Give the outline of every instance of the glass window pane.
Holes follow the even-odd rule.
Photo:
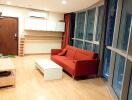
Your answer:
[[[93,47],[93,51],[97,53],[99,53],[99,45],[94,44]]]
[[[118,44],[117,48],[123,50],[127,50],[128,42],[130,28],[131,20],[132,10],[131,5],[132,7],[132,0],[124,0],[124,4],[122,13],[121,24],[119,34]]]
[[[129,87],[128,100],[132,100],[132,75],[131,73],[131,78]]]
[[[85,18],[85,12],[79,12],[81,13],[77,13],[76,24],[75,22],[76,26],[75,33],[75,37],[79,39],[83,39],[84,30]]]
[[[83,42],[84,41],[75,40],[75,47],[80,48],[82,48]]]
[[[102,26],[104,13],[104,5],[102,6],[100,6],[98,10],[99,10],[98,14],[99,12],[98,16],[97,27],[96,31],[97,29],[96,35],[96,39],[94,40],[99,41],[101,33],[102,33]]]
[[[111,46],[112,44],[113,39],[113,35],[115,23],[115,19],[117,6],[117,1],[119,0],[109,0],[109,5],[108,18],[107,22],[106,35],[106,39],[105,44]]]
[[[93,39],[93,34],[94,26],[95,14],[95,10],[97,9],[93,8],[95,9],[88,10],[87,13],[87,18],[86,16],[87,20],[86,32],[86,36],[85,39],[88,40],[92,41]]]
[[[113,83],[113,88],[118,97],[120,96],[121,89],[122,85],[122,81],[124,72],[125,60],[125,58],[117,54],[116,59],[114,72]]]
[[[87,42],[85,42],[84,45],[84,50],[88,50],[92,51],[92,44]]]
[[[109,73],[110,60],[111,56],[111,50],[107,49],[105,49],[104,56],[103,69],[103,76],[107,79],[108,79]]]

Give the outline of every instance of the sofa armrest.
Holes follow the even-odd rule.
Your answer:
[[[54,55],[56,55],[62,51],[62,49],[51,49],[51,56]]]
[[[99,60],[93,59],[91,60],[78,60],[76,61],[75,70],[75,76],[86,75],[92,75],[92,74],[96,75],[98,70]]]

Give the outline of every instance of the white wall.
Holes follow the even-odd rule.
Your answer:
[[[26,42],[24,52],[25,50],[25,54],[36,54],[39,53],[37,54],[42,53],[50,53],[51,51],[51,49],[56,48],[60,48],[61,47],[60,42],[61,44],[61,40],[42,40],[44,41],[40,40],[42,41],[35,41],[37,42],[33,41],[28,41]]]
[[[60,48],[61,46],[61,37],[60,40],[56,41],[57,40],[49,40],[36,42],[34,41],[30,42],[32,41],[25,42],[25,49],[24,47],[25,54],[41,53],[50,53],[50,49],[53,48]],[[24,33],[24,22],[25,18],[27,18],[29,14],[29,12],[32,10],[28,9],[20,8],[16,7],[1,5],[0,6],[0,12],[2,12],[2,16],[18,17],[19,23],[19,39]],[[56,21],[63,20],[64,18],[64,14],[49,12],[48,13],[48,20]]]

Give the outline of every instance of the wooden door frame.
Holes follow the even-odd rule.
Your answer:
[[[19,44],[18,46],[19,42],[19,17],[15,17],[7,16],[0,16],[0,17],[7,18],[13,18],[17,20],[17,54],[18,56],[19,48]]]

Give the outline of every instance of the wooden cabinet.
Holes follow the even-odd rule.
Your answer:
[[[64,32],[65,30],[65,23],[64,22],[54,21],[42,19],[36,18],[28,18],[26,19],[25,20],[25,30],[31,30],[46,31],[60,32]]]

